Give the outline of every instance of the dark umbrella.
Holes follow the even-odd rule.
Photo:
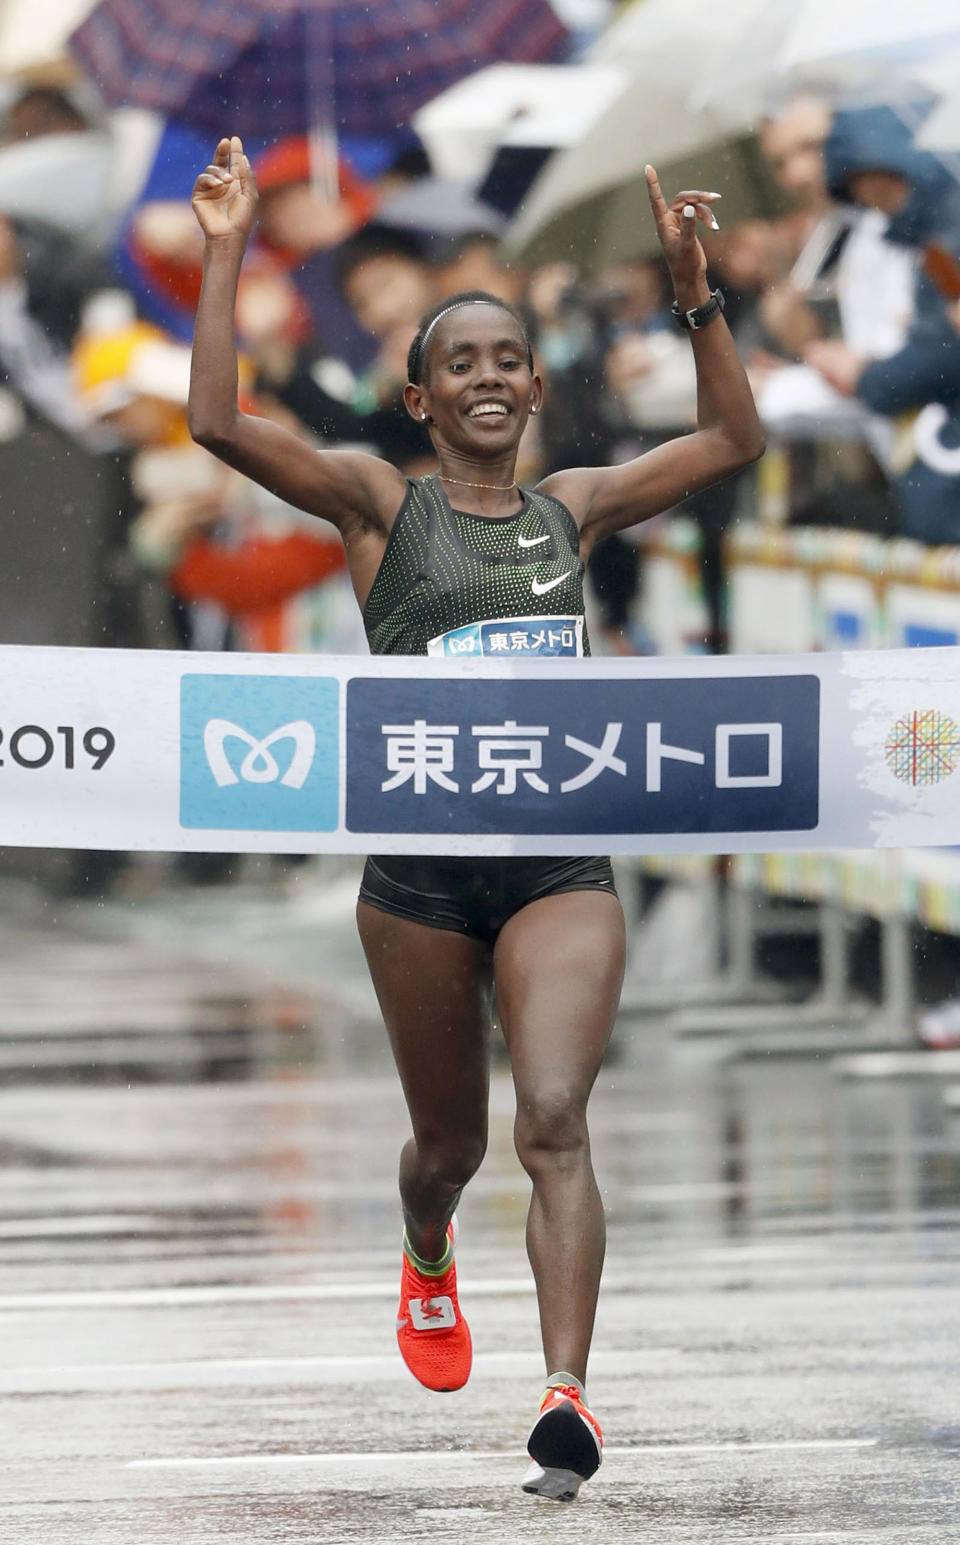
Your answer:
[[[287,134],[324,130],[378,135],[405,125],[418,107],[470,72],[498,61],[531,62],[564,58],[570,40],[548,0],[495,0],[480,6],[473,0],[226,0],[103,0],[70,39],[70,50],[110,105],[138,105],[187,122],[216,136],[239,132],[252,139],[275,140]]]

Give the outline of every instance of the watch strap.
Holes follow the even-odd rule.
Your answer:
[[[701,306],[682,311],[675,300],[671,308],[673,316],[680,326],[687,330],[698,330],[707,325],[724,311],[726,301],[719,287],[711,292],[709,300]]]

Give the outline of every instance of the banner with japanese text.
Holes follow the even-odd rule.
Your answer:
[[[496,855],[772,851],[960,844],[960,655],[956,649],[932,648],[802,656],[560,659],[282,656],[67,649],[0,646],[0,844],[22,846],[118,849]]]

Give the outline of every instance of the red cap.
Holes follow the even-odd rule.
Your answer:
[[[290,136],[278,142],[257,159],[254,166],[258,188],[261,194],[299,183],[310,183],[312,175],[310,147],[307,135]],[[340,195],[350,208],[356,225],[360,226],[370,219],[376,207],[376,199],[372,188],[356,174],[344,158],[338,156],[338,183]]]

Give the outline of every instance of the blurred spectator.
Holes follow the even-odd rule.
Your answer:
[[[417,141],[391,154],[385,165],[378,170],[372,179],[379,205],[421,180],[431,175],[431,163],[422,145]],[[414,138],[412,129],[407,133]]]
[[[693,428],[696,420],[696,378],[690,342],[676,326],[669,309],[673,294],[661,262],[637,261],[606,270],[590,287],[607,343],[603,359],[610,419],[619,414],[619,433],[611,459],[620,460]],[[744,485],[753,485],[751,471],[704,490],[678,507],[700,527],[700,570],[709,623],[702,644],[709,652],[721,649],[723,637],[723,536],[734,515]],[[626,537],[597,549],[591,564],[608,646],[616,652],[646,652],[651,646],[634,622],[631,580],[635,591],[642,577],[637,554]],[[741,287],[731,293],[731,322],[742,321],[751,286],[760,286],[772,271],[766,260],[771,237],[765,222],[752,222],[726,237],[730,279]],[[733,253],[740,253],[741,271],[734,272]],[[716,253],[711,239],[707,250],[712,264]]]
[[[525,299],[534,317],[538,362],[548,384],[542,412],[537,421],[542,475],[575,462],[602,464],[632,456],[659,437],[643,419],[648,399],[640,400],[656,376],[666,393],[662,364],[674,340],[660,354],[657,341],[666,339],[663,279],[656,264],[637,262],[606,270],[586,284],[569,263],[545,264],[531,274]],[[597,646],[611,653],[634,653],[647,646],[636,633],[632,620],[640,577],[640,558],[630,536],[613,536],[596,546],[591,556],[588,572],[596,607],[590,626]]]
[[[109,426],[132,452],[131,482],[142,508],[132,528],[133,551],[145,569],[164,578],[174,596],[188,608],[180,640],[207,649],[232,641],[255,650],[361,648],[356,628],[344,631],[345,591],[341,583],[328,595],[324,581],[346,579],[342,545],[334,529],[293,511],[226,468],[191,440],[185,423],[190,351],[147,323],[135,323],[116,332],[85,337],[77,346],[75,364],[86,404],[102,423]],[[245,408],[255,409],[247,390],[242,387]]]
[[[0,144],[8,144],[52,134],[84,132],[91,127],[88,117],[66,91],[50,86],[38,86],[24,88],[8,109],[0,125]]]
[[[307,136],[295,136],[279,142],[257,159],[255,168],[259,193],[258,222],[261,240],[294,267],[318,251],[336,247],[372,217],[377,203],[372,190],[356,176],[342,156],[337,161],[336,176],[339,197],[332,199],[318,186]]]
[[[307,136],[294,136],[278,143],[254,161],[260,198],[258,213],[258,242],[285,265],[306,302],[315,334],[327,353],[343,359],[354,369],[367,364],[373,352],[370,341],[341,295],[337,255],[340,245],[369,221],[379,201],[375,190],[354,173],[343,156],[339,156],[333,179],[340,196],[332,201],[319,183]]]
[[[607,269],[589,289],[601,320],[606,344],[604,359],[605,375],[630,428],[645,432],[652,444],[669,434],[692,427],[696,418],[696,379],[690,343],[676,327],[670,314],[666,276],[659,262],[639,261]]]
[[[427,264],[421,242],[412,234],[373,224],[345,244],[338,254],[338,272],[341,288],[358,322],[373,337],[382,343],[397,329],[416,328],[420,316],[434,297],[433,278]]]
[[[787,239],[777,258],[779,277],[760,302],[760,316],[768,331],[789,357],[801,358],[808,343],[819,337],[839,334],[856,351],[867,338],[875,355],[892,352],[902,344],[912,307],[910,264],[906,256],[883,242],[885,220],[831,203],[824,152],[834,115],[824,102],[808,93],[789,99],[779,114],[764,121],[760,137],[779,183],[798,202],[797,214],[775,224]]]
[[[827,212],[829,203],[823,168],[823,146],[830,129],[831,111],[827,103],[809,91],[791,96],[763,119],[759,129],[761,148],[778,183],[795,201],[809,229],[813,222]]]
[[[588,572],[596,599],[596,608],[590,625],[591,639],[597,653],[624,656],[657,652],[654,642],[637,621],[636,612],[641,576],[641,550],[636,544],[627,539],[614,535],[598,543],[591,554]]]
[[[295,136],[282,140],[254,160],[259,192],[258,238],[250,253],[263,269],[272,264],[290,275],[300,296],[307,330],[356,366],[370,358],[370,342],[356,326],[338,291],[332,251],[370,217],[376,206],[376,192],[353,172],[343,156],[338,159],[335,173],[340,196],[332,201],[315,182],[310,149],[306,136]],[[158,300],[153,319],[171,327],[185,340],[190,338],[202,274],[202,237],[187,196],[150,199],[134,212],[124,243],[123,261],[133,265],[139,293]]]
[[[517,304],[522,296],[525,274],[505,261],[499,239],[487,231],[469,231],[450,239],[434,259],[438,295],[474,290],[481,290],[499,297],[511,304]]]
[[[913,427],[910,462],[898,479],[904,533],[928,542],[952,542],[960,538],[960,342],[948,310],[949,274],[960,281],[960,187],[937,156],[914,148],[912,131],[899,113],[885,105],[837,113],[826,147],[828,181],[833,196],[886,216],[885,242],[919,252],[922,260],[915,279],[915,314],[904,347],[884,358],[872,358],[872,351],[858,352],[843,342],[825,340],[808,346],[807,358],[839,394],[856,397],[875,412],[893,416],[923,409]]]
[[[267,254],[255,250],[246,258],[238,289],[236,317],[241,346],[257,370],[256,391],[262,403],[281,405],[323,442],[335,444],[359,442],[362,432],[353,404],[357,378],[345,361],[325,352],[314,333],[309,312],[289,273]]]
[[[725,315],[742,351],[748,354],[756,348],[772,349],[782,353],[794,353],[794,339],[786,340],[777,326],[770,327],[765,319],[765,307],[780,287],[796,256],[796,221],[788,219],[749,219],[723,229],[709,237],[709,261],[711,273],[723,287],[726,305]],[[815,319],[811,331],[802,333],[802,339],[817,334]]]
[[[524,300],[533,318],[537,363],[548,385],[538,426],[542,451],[542,476],[569,464],[609,463],[617,435],[617,415],[610,416],[604,372],[606,324],[573,264],[554,262],[537,267],[530,275]]]
[[[337,259],[340,288],[357,327],[378,351],[369,365],[355,373],[348,362],[309,338],[299,344],[293,336],[293,315],[285,316],[275,282],[270,283],[272,297],[266,305],[267,287],[263,284],[238,308],[239,323],[260,370],[258,385],[294,414],[308,430],[327,442],[361,444],[412,474],[433,468],[432,448],[422,426],[409,417],[402,400],[407,352],[420,318],[434,296],[434,278],[414,235],[370,224],[339,249]],[[272,337],[266,324],[268,310],[272,315]]]
[[[818,227],[831,220],[831,208],[824,169],[823,149],[831,124],[831,110],[825,101],[808,92],[790,97],[761,122],[759,141],[776,180],[796,206],[796,215],[784,227],[790,230],[792,250],[785,252],[777,271],[766,280],[770,287],[761,304],[764,325],[787,357],[799,358],[804,344],[825,332],[825,321],[809,297],[787,274]]]
[[[211,524],[222,512],[226,476],[209,454],[199,455],[188,434],[184,406],[189,375],[189,349],[171,340],[149,323],[135,321],[86,333],[77,340],[73,362],[76,380],[86,413],[123,453],[135,508],[150,510],[155,504],[167,504],[184,524]],[[177,643],[197,642],[197,620],[180,611],[175,617]],[[220,647],[224,630],[208,617],[199,629],[204,647]]]
[[[0,119],[0,211],[13,218],[43,222],[98,250],[108,245],[115,225],[113,172],[117,148],[93,107],[88,108],[82,90],[63,90],[42,85],[19,88]]]
[[[202,243],[189,201],[182,199],[152,199],[138,208],[133,215],[125,239],[125,256],[132,264],[140,280],[138,288],[148,314],[155,310],[150,304],[151,292],[157,296],[161,308],[148,318],[160,323],[162,315],[171,310],[179,315],[184,342],[196,309],[202,275]]]
[[[780,185],[797,202],[796,214],[773,224],[783,238],[775,258],[776,274],[756,300],[754,328],[736,333],[746,350],[761,416],[770,433],[786,441],[787,519],[794,522],[850,525],[873,531],[895,530],[896,512],[889,485],[895,438],[887,421],[842,397],[814,367],[808,352],[822,340],[843,339],[850,347],[877,355],[894,352],[902,343],[912,304],[909,265],[904,256],[883,242],[883,221],[831,205],[824,161],[824,147],[833,116],[826,102],[808,91],[790,96],[760,127],[761,144]]]
[[[364,440],[377,446],[380,454],[410,475],[420,475],[436,465],[425,429],[408,415],[403,402],[403,389],[407,380],[407,354],[421,317],[436,296],[435,277],[426,260],[420,242],[409,233],[371,224],[346,243],[338,254],[339,283],[357,321],[377,343],[377,355],[357,379],[353,401]]]
[[[63,230],[42,222],[0,215],[0,380],[27,408],[68,433],[78,436],[84,428],[84,417],[76,395],[69,362],[69,350],[81,324],[84,309],[98,293],[112,288],[116,283],[104,260]]]

